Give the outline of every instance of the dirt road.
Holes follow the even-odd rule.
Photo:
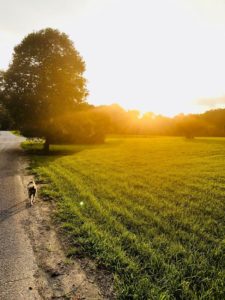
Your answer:
[[[26,219],[28,205],[27,197],[24,190],[20,174],[23,166],[21,163],[21,151],[19,145],[23,139],[8,132],[0,131],[0,300],[40,299],[36,285],[35,275],[37,268],[35,258],[29,238],[25,231],[23,224]]]

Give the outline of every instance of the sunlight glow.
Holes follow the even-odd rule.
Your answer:
[[[145,0],[98,0],[72,1],[50,0],[47,4],[42,0],[38,4],[23,0],[24,8],[22,14],[30,16],[26,22],[22,21],[17,28],[17,17],[11,17],[10,29],[3,15],[3,9],[0,14],[0,24],[4,29],[0,31],[3,42],[0,47],[1,55],[0,67],[6,67],[12,52],[12,47],[22,39],[24,35],[34,30],[46,27],[53,27],[66,32],[74,42],[86,62],[87,69],[86,74],[90,95],[88,101],[96,105],[118,103],[126,109],[137,109],[143,112],[152,111],[158,114],[173,115],[180,113],[200,112],[213,107],[224,106],[225,102],[225,79],[224,75],[225,65],[225,2],[221,0],[161,0],[157,1]],[[41,17],[38,11],[42,6],[46,8]],[[204,102],[205,97],[209,100]]]

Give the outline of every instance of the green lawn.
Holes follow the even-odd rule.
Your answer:
[[[95,146],[54,146],[52,154],[48,157],[31,155],[32,168],[39,178],[47,183],[41,193],[57,201],[58,217],[65,234],[69,236],[72,245],[68,252],[73,255],[93,257],[99,264],[103,265],[115,274],[115,284],[119,299],[225,299],[225,138],[201,138],[187,141],[183,138],[112,137],[107,139],[105,145]],[[32,145],[25,145],[26,149]]]

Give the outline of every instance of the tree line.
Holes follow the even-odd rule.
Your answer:
[[[225,109],[220,109],[210,110],[200,114],[187,114],[189,115],[180,114],[172,118],[154,114],[153,112],[148,112],[141,116],[138,110],[125,110],[117,104],[107,106],[102,106],[95,108],[98,111],[105,115],[107,120],[107,133],[114,134],[158,135],[177,136],[184,136],[188,138],[201,137],[199,136],[225,137]]]

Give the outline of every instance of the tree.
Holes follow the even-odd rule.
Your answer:
[[[7,109],[0,103],[0,130],[10,130],[14,129],[14,123]]]
[[[73,144],[96,144],[104,142],[105,136],[108,130],[109,121],[108,117],[97,109],[89,107],[90,108],[83,109],[79,111],[69,113],[64,115],[61,119],[62,126],[58,130],[58,134],[64,138],[60,141],[63,143],[67,142]],[[57,134],[54,135],[57,136]]]
[[[11,118],[7,109],[5,108],[4,103],[4,71],[0,70],[0,130],[8,130],[13,128],[13,122]]]
[[[5,104],[14,120],[19,130],[27,137],[40,137],[45,138],[45,151],[49,152],[49,144],[57,138],[53,135],[57,132],[56,128],[61,126],[60,121],[60,117],[72,111],[76,111],[80,104],[84,103],[87,95],[86,81],[82,74],[85,70],[85,64],[82,58],[67,35],[51,28],[47,28],[30,34],[25,37],[20,44],[15,47],[12,62],[8,69],[4,75],[4,82]]]

